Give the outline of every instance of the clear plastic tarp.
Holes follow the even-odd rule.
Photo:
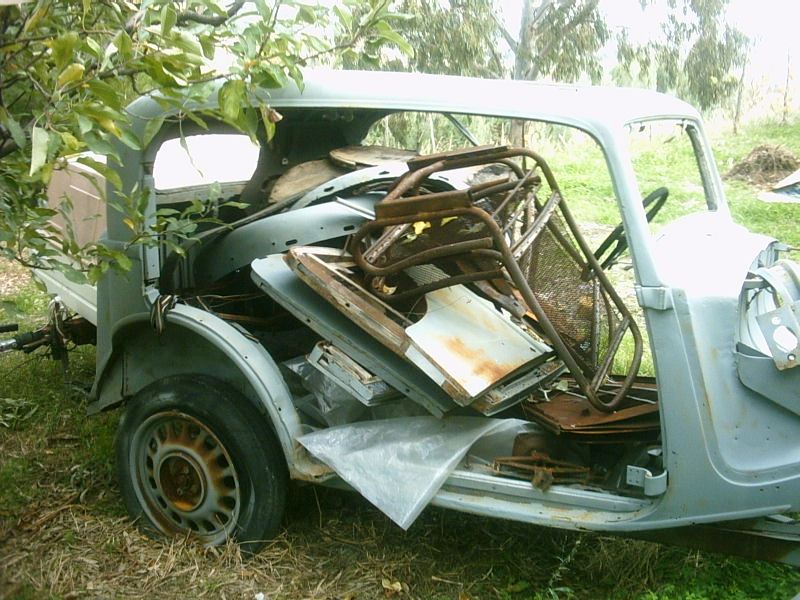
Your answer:
[[[489,419],[482,417],[453,417],[441,419],[430,416],[419,416],[353,423],[316,431],[297,439],[310,453],[333,469],[341,478],[404,529],[408,529],[434,496],[474,443],[485,436],[507,432],[509,436],[509,451],[515,434],[526,429],[529,423],[514,419]]]

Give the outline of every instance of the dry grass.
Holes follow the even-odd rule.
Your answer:
[[[431,598],[530,597],[538,591],[562,589],[563,596],[604,597],[614,590],[615,580],[607,575],[624,569],[631,576],[626,593],[642,592],[658,581],[654,575],[660,557],[673,551],[642,542],[623,542],[507,524],[431,510],[406,534],[354,495],[321,489],[317,504],[310,489],[304,492],[300,510],[295,510],[286,530],[257,556],[244,560],[234,545],[207,550],[184,539],[158,543],[143,536],[124,518],[98,513],[93,499],[82,503],[72,494],[28,510],[5,534],[0,556],[5,599],[35,592],[35,597],[90,598],[176,598],[180,597],[255,598],[260,591],[266,598],[363,599],[392,597]],[[574,587],[581,571],[585,576],[580,587]],[[605,557],[596,565],[599,553]]]
[[[0,297],[15,294],[31,281],[30,272],[19,264],[8,260],[0,259]]]

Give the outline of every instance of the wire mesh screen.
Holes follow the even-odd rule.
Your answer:
[[[548,317],[567,345],[588,367],[595,368],[598,364],[602,350],[608,346],[608,334],[619,322],[618,315],[595,277],[587,277],[588,270],[561,219],[554,213],[548,224],[518,261],[531,289]]]

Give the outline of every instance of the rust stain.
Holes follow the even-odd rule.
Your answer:
[[[481,350],[469,347],[458,337],[444,340],[445,346],[452,352],[464,358],[469,364],[472,370],[473,374],[484,380],[492,382],[496,381],[502,378],[514,368],[506,365],[499,364],[490,358]]]

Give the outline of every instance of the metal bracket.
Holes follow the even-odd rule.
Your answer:
[[[628,465],[626,475],[626,483],[631,486],[643,488],[645,496],[658,496],[664,494],[667,488],[667,470],[657,475],[653,475],[649,469],[633,465]]]
[[[642,308],[651,308],[657,310],[670,310],[673,306],[671,288],[667,287],[645,287],[636,285],[635,289],[638,302]]]

